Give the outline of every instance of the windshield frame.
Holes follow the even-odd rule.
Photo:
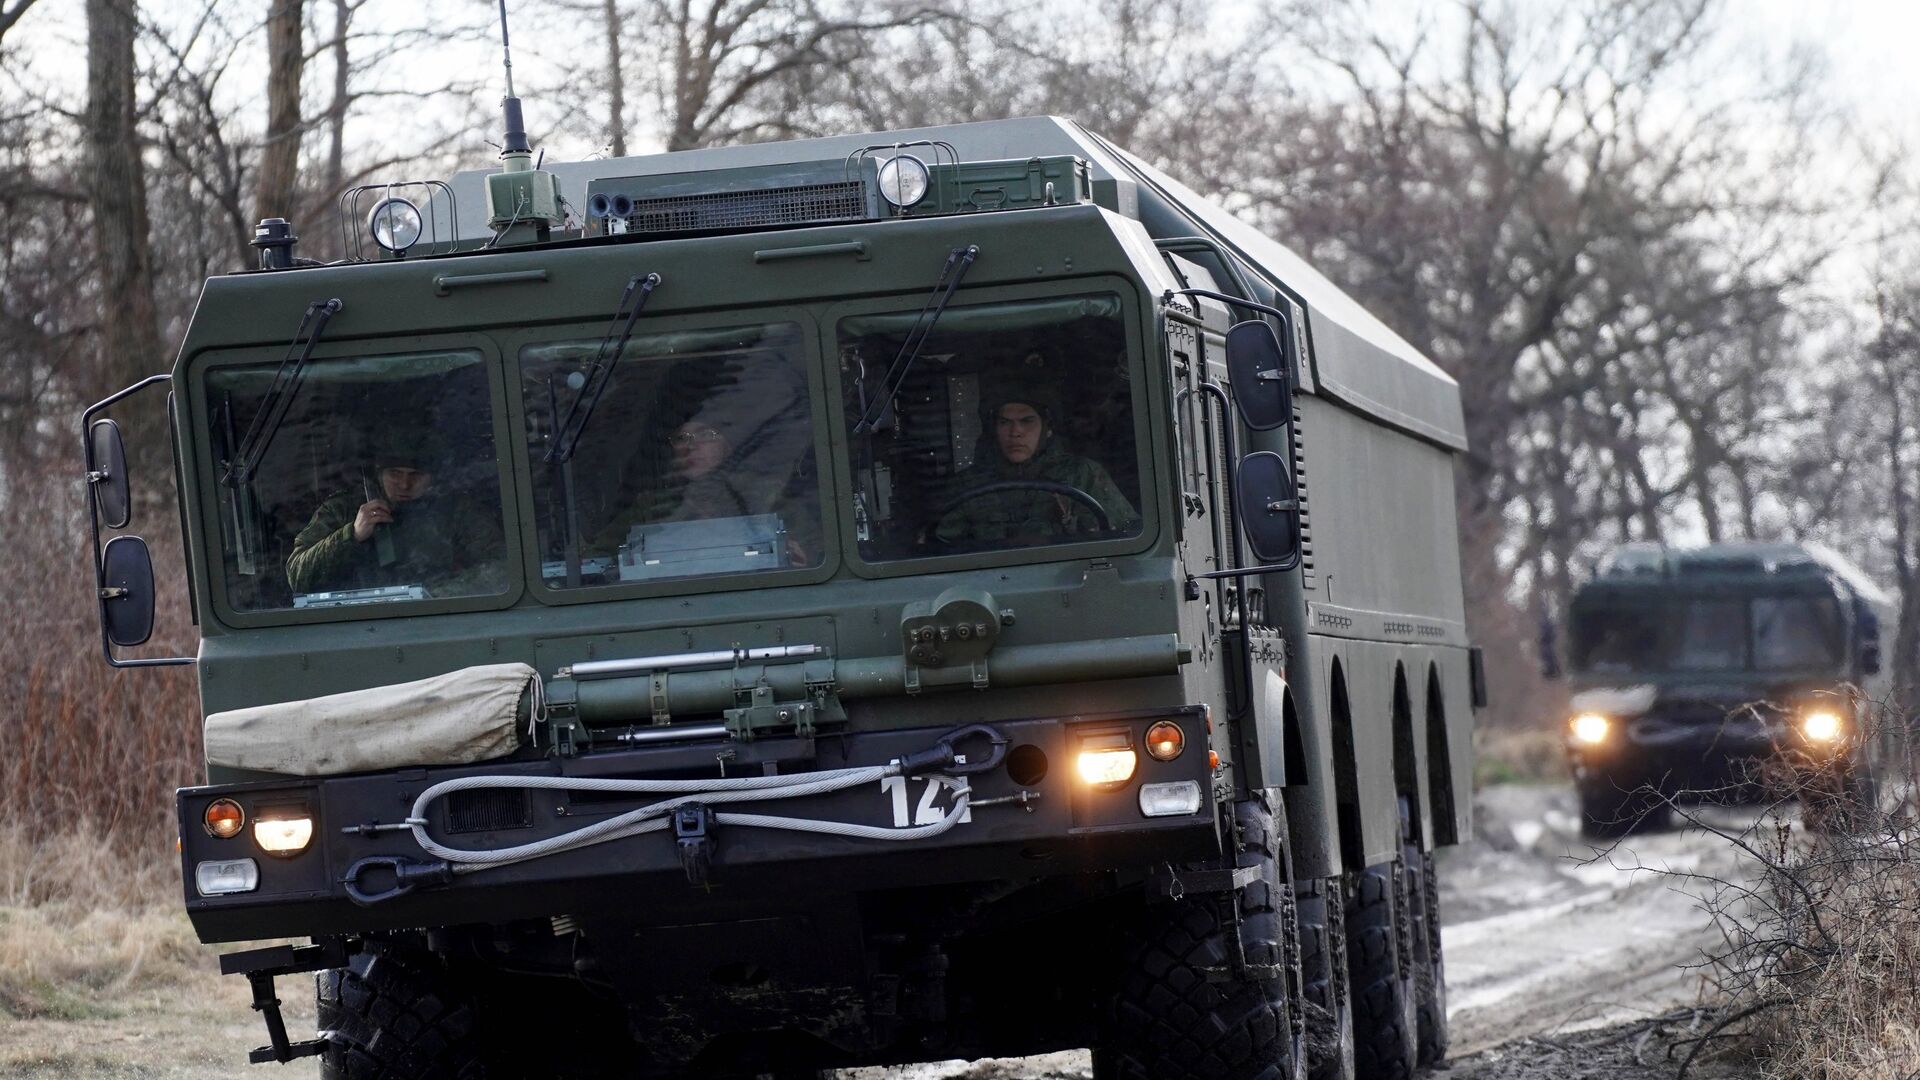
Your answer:
[[[509,464],[526,511],[515,534],[520,554],[520,575],[528,593],[542,604],[558,606],[647,597],[674,596],[814,584],[833,578],[841,560],[840,537],[834,528],[822,528],[823,553],[818,566],[715,575],[668,578],[645,582],[614,582],[570,588],[549,586],[541,575],[539,525],[533,510],[536,481],[527,432],[527,409],[523,394],[525,353],[529,346],[601,339],[606,331],[605,319],[550,323],[501,329],[493,335],[504,358],[508,398],[508,422],[511,432]],[[805,373],[812,412],[813,453],[817,464],[826,462],[832,451],[824,423],[823,395],[827,394],[817,307],[802,304],[778,303],[681,312],[644,312],[634,326],[634,340],[667,333],[786,323],[796,325],[800,367]],[[828,467],[818,464],[820,510],[824,514],[831,509],[834,478]],[[629,351],[619,358],[621,367],[642,359]]]
[[[224,488],[212,452],[215,445],[208,428],[212,418],[206,401],[209,374],[224,368],[271,365],[285,352],[284,343],[270,342],[252,346],[222,346],[200,350],[183,362],[187,386],[183,422],[192,456],[199,572],[217,622],[236,629],[285,625],[348,622],[499,610],[516,605],[525,593],[521,532],[517,522],[520,493],[506,459],[513,446],[506,408],[507,398],[499,348],[492,337],[476,332],[356,338],[334,337],[324,338],[308,362],[309,371],[332,360],[374,358],[423,352],[468,351],[477,353],[488,380],[502,528],[505,540],[504,567],[507,588],[499,593],[380,604],[360,604],[316,609],[289,608],[253,611],[236,609],[231,601],[225,569],[225,551],[219,517]]]
[[[1571,674],[1589,680],[1718,678],[1722,679],[1771,678],[1839,673],[1842,678],[1849,669],[1853,638],[1846,600],[1832,589],[1772,588],[1731,588],[1620,592],[1614,591],[1575,606],[1568,622],[1567,657]],[[1629,614],[1651,620],[1672,635],[1683,617],[1680,608],[1699,602],[1738,603],[1741,615],[1743,660],[1739,666],[1718,667],[1699,665],[1685,666],[1675,663],[1675,642],[1664,641],[1660,666],[1624,670],[1596,669],[1587,657],[1579,657],[1576,651],[1584,619]],[[1761,666],[1754,612],[1756,602],[1772,600],[1833,604],[1841,636],[1836,656],[1831,662],[1793,666]]]
[[[1103,273],[1009,285],[966,287],[955,292],[947,311],[978,305],[1067,298],[1096,293],[1113,294],[1119,299],[1133,394],[1133,438],[1138,470],[1140,531],[1133,536],[1024,547],[919,556],[870,563],[861,557],[850,503],[855,490],[853,421],[845,406],[846,387],[839,372],[839,324],[851,316],[914,313],[927,301],[925,287],[827,305],[819,311],[820,343],[828,376],[827,425],[835,435],[832,462],[834,497],[839,504],[829,519],[850,571],[862,578],[876,579],[1137,554],[1150,550],[1159,542],[1163,521],[1160,468],[1166,448],[1161,445],[1162,432],[1150,420],[1163,409],[1164,372],[1156,375],[1148,361],[1146,346],[1153,338],[1142,324],[1147,307],[1138,281],[1120,273]]]

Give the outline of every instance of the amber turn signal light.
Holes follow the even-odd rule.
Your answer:
[[[209,803],[203,815],[204,826],[209,834],[222,839],[231,838],[239,834],[245,822],[245,813],[238,803],[231,799],[221,798]]]
[[[1146,746],[1149,753],[1154,759],[1165,762],[1174,760],[1184,751],[1185,743],[1184,732],[1179,725],[1170,721],[1161,721],[1151,725],[1146,734]]]

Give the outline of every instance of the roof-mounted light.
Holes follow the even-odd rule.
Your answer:
[[[423,230],[422,218],[419,209],[407,199],[395,197],[382,200],[373,207],[368,219],[368,227],[374,241],[382,248],[395,254],[403,254],[420,240]]]
[[[877,179],[880,194],[895,207],[902,208],[916,204],[926,195],[930,181],[929,169],[925,162],[910,154],[897,154],[879,165]]]

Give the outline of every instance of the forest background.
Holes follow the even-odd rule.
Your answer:
[[[1903,613],[1886,655],[1900,685],[1920,684],[1920,185],[1894,116],[1842,91],[1873,73],[1837,69],[1816,38],[1755,31],[1752,5],[1713,0],[1459,0],[1416,2],[1097,0],[1069,7],[958,0],[512,0],[515,75],[536,144],[558,160],[1047,113],[1071,116],[1222,201],[1307,257],[1460,381],[1471,444],[1456,481],[1473,637],[1488,648],[1495,726],[1544,728],[1560,720],[1556,691],[1540,675],[1544,633],[1599,555],[1623,540],[1795,539],[1826,543],[1882,580]],[[31,808],[69,799],[124,853],[171,839],[171,789],[199,778],[199,712],[188,670],[113,674],[98,660],[76,416],[85,404],[170,365],[204,277],[253,264],[252,224],[271,215],[295,221],[305,256],[340,256],[339,193],[355,184],[488,166],[499,138],[497,7],[489,0],[0,0],[0,526],[10,751],[0,762],[0,829],[24,829]],[[193,650],[160,420],[130,425],[145,483],[141,518],[164,582],[159,650]]]

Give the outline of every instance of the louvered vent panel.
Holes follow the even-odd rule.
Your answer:
[[[626,218],[630,231],[645,233],[697,231],[865,219],[867,215],[864,183],[858,181],[654,198],[635,199],[633,212]]]
[[[1307,589],[1316,589],[1316,578],[1309,496],[1309,473],[1305,452],[1305,443],[1301,412],[1296,404],[1294,409],[1293,446],[1297,480],[1297,497],[1299,502],[1301,525],[1301,563],[1303,587]]]
[[[528,827],[530,823],[530,808],[525,790],[487,789],[474,789],[450,793],[446,799],[447,833],[473,833]]]

